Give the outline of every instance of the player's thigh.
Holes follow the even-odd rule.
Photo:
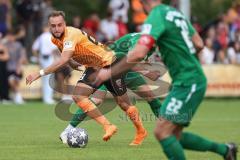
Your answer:
[[[91,69],[88,69],[81,75],[79,80],[78,80],[77,84],[74,89],[73,96],[73,97],[75,101],[86,97],[89,97],[95,90],[90,84],[90,82],[88,82],[88,78],[94,71],[94,70],[90,68]]]
[[[173,123],[180,125],[187,126],[190,122],[199,106],[202,101],[203,100],[206,89],[206,84],[207,83],[203,82],[202,83],[198,83],[187,85],[181,85],[173,86],[172,89],[169,94],[164,101],[163,104],[160,109],[160,113],[161,117],[170,121]]]
[[[120,77],[115,77],[110,79],[107,81],[103,83],[106,87],[109,92],[114,96],[117,97],[115,96],[120,96],[124,95],[127,91],[126,84],[125,86],[124,76],[118,76]]]

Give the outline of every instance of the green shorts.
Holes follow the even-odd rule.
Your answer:
[[[160,109],[160,115],[161,117],[179,125],[188,126],[195,113],[203,99],[206,91],[207,85],[206,81],[201,81],[203,82],[194,83],[196,84],[173,85],[171,90],[166,98],[163,103]]]
[[[127,73],[124,79],[126,85],[128,89],[135,91],[133,90],[137,90],[138,87],[143,85],[147,84],[147,83],[141,74],[133,71],[131,71]],[[107,88],[103,85],[102,85],[97,89],[103,91],[107,91]]]

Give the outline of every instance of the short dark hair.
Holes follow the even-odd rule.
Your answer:
[[[48,19],[50,19],[51,17],[55,17],[62,16],[65,20],[65,15],[64,11],[53,11],[50,15],[49,13]]]

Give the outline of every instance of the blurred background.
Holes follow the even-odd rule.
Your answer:
[[[109,41],[113,41],[126,34],[132,32],[138,32],[146,17],[140,2],[136,0],[56,0],[0,0],[0,97],[1,103],[6,104],[10,103],[23,104],[30,99],[40,99],[47,104],[55,104],[54,97],[66,99],[71,95],[64,95],[54,92],[49,85],[49,77],[46,77],[29,88],[25,86],[24,76],[28,73],[32,71],[47,67],[58,57],[58,52],[55,46],[50,41],[51,36],[48,30],[47,25],[48,15],[54,10],[61,10],[65,11],[68,25],[84,30],[99,41],[104,43]],[[205,48],[197,57],[201,63],[208,78],[208,89],[206,97],[240,97],[240,31],[240,0],[165,0],[163,2],[179,9],[188,17],[202,37],[205,43]],[[63,90],[67,90],[63,84],[75,83],[79,77],[78,73],[71,72],[67,66],[54,75],[58,86]],[[151,59],[153,63],[161,63],[161,58],[155,54]],[[167,74],[162,78],[167,81],[171,81]]]

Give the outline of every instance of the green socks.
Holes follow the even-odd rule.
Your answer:
[[[225,156],[227,151],[227,146],[224,144],[219,144],[208,140],[201,137],[200,136],[189,133],[184,132],[183,134],[182,132],[182,138],[181,136],[180,142],[184,149],[187,149],[197,151],[210,151],[219,154],[223,156]]]
[[[157,98],[155,99],[150,102],[147,103],[150,105],[152,111],[157,118],[159,115],[161,104],[160,100]]]
[[[80,109],[79,108],[73,116],[70,122],[70,123],[73,127],[77,127],[77,125],[81,123],[86,117],[87,116],[86,113],[85,113]]]
[[[165,139],[160,141],[160,143],[166,156],[167,156],[169,160],[186,160],[183,149],[181,145],[178,140],[177,140],[175,136],[171,136]]]

